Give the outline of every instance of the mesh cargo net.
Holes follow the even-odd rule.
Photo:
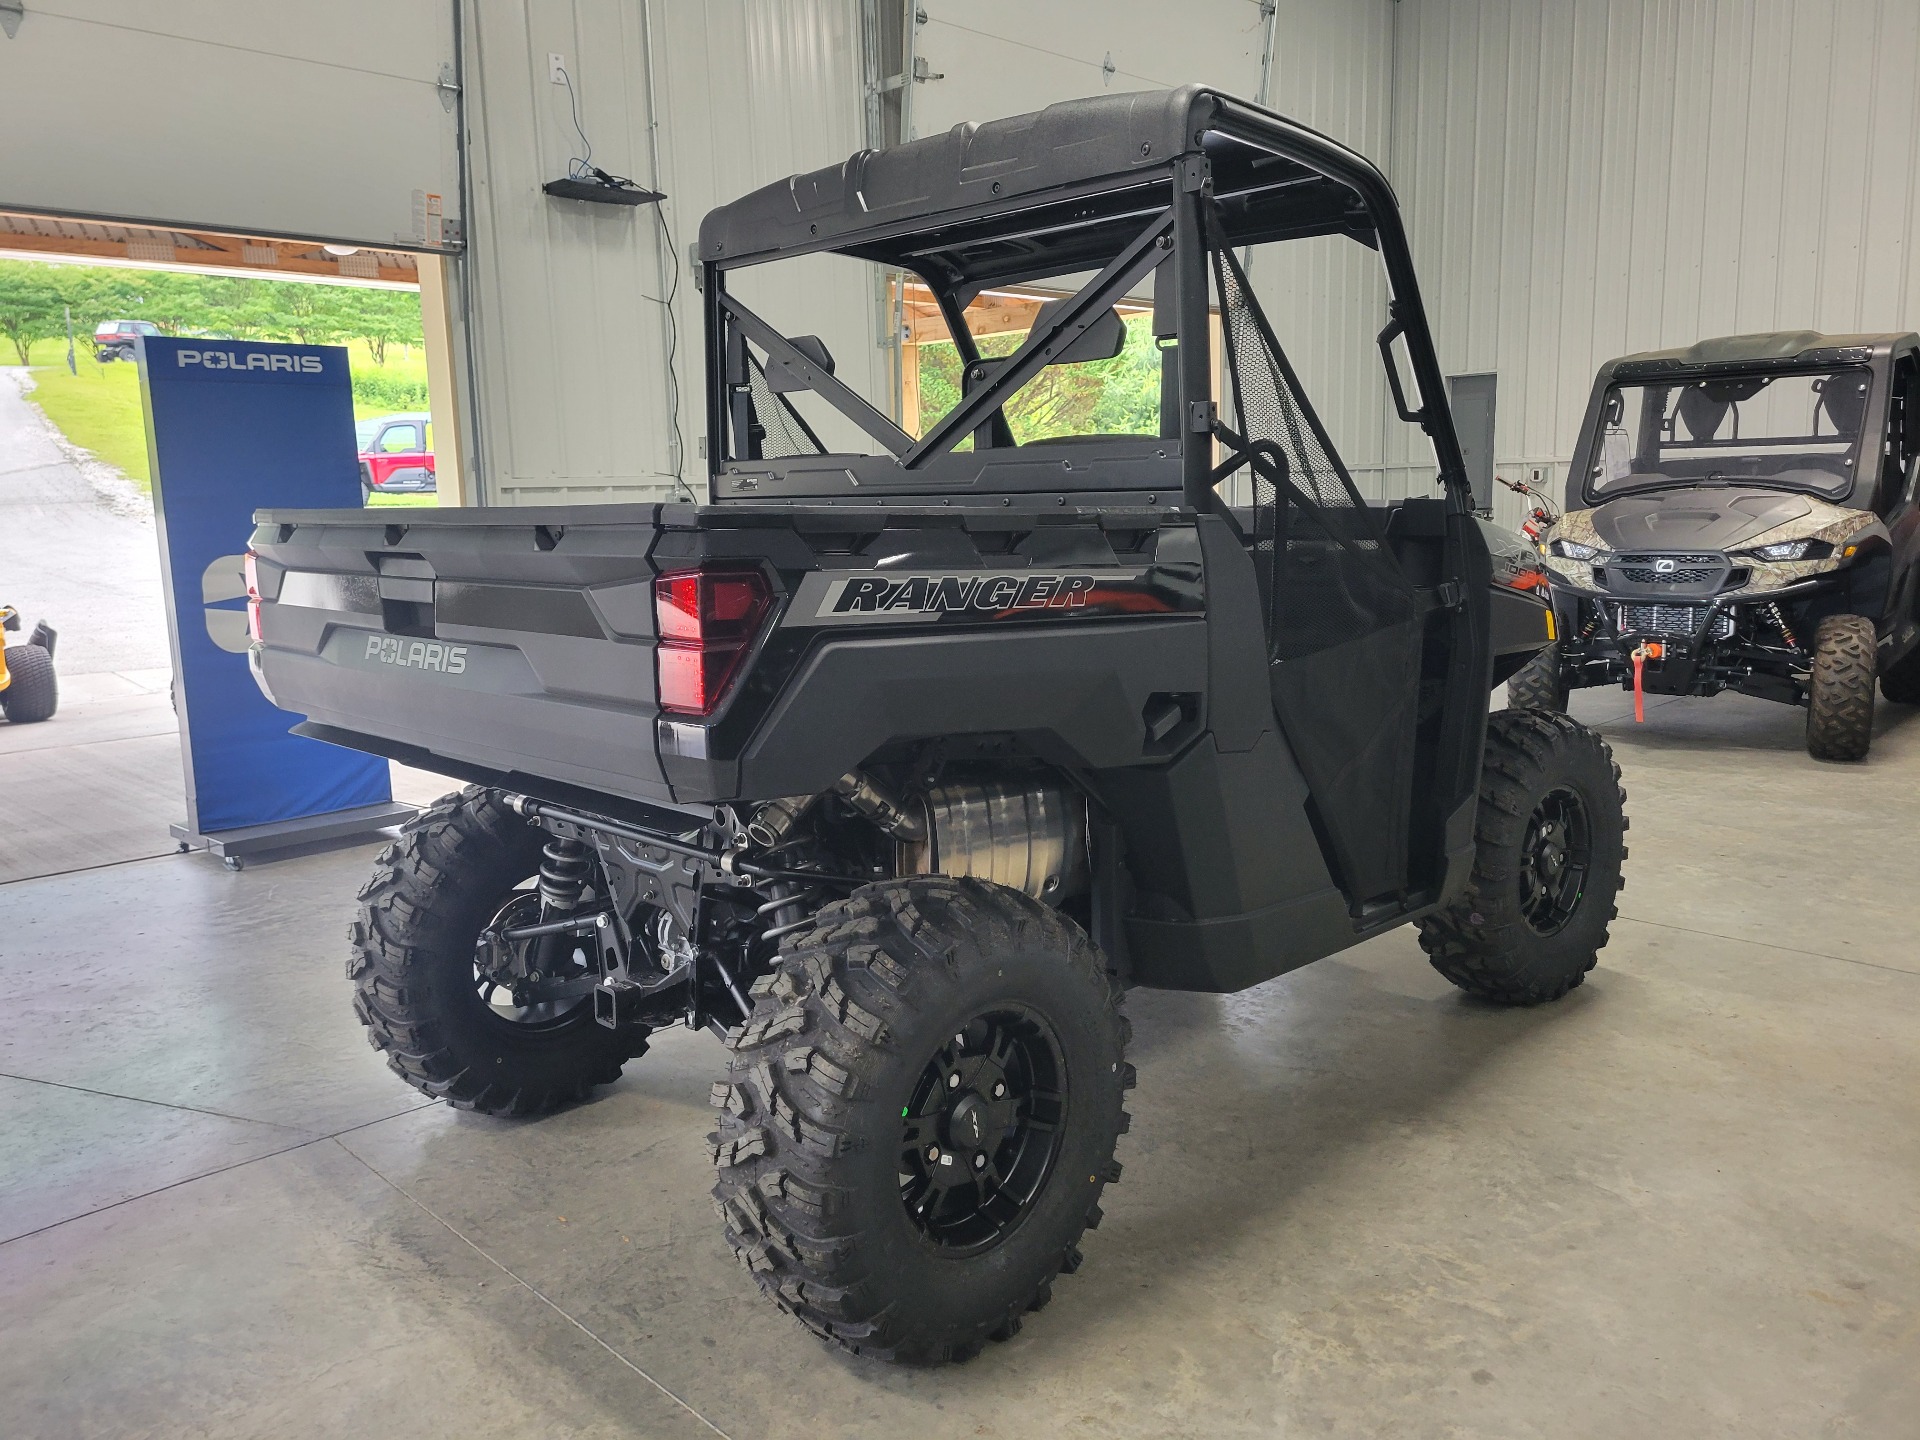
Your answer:
[[[1256,520],[1250,540],[1264,606],[1273,706],[1305,778],[1344,887],[1356,902],[1380,898],[1405,888],[1419,684],[1422,606],[1315,415],[1228,245],[1214,226],[1213,252],[1236,430],[1221,427],[1230,456],[1252,470]]]
[[[823,453],[824,447],[786,399],[773,391],[766,378],[764,367],[758,357],[749,352],[747,359],[749,388],[754,418],[754,435],[745,458],[789,458]]]

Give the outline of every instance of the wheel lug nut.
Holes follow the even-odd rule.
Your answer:
[[[949,1088],[958,1088],[961,1083],[960,1075],[956,1074],[950,1074],[948,1081]]]
[[[932,1145],[927,1148],[927,1158],[932,1161],[939,1161],[941,1153],[940,1148],[936,1145]]]
[[[1004,1082],[996,1082],[993,1087],[992,1093],[993,1098],[997,1099],[1005,1097],[1006,1092],[1006,1087]]]
[[[956,1033],[954,1037],[954,1043],[956,1047],[964,1048],[965,1042],[965,1037],[963,1033]]]
[[[985,1168],[987,1161],[987,1157],[982,1153],[976,1153],[973,1159],[973,1168],[977,1171]]]

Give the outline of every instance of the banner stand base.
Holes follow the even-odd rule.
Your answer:
[[[389,801],[328,813],[217,832],[203,833],[192,830],[183,821],[168,827],[181,852],[202,848],[221,859],[228,869],[239,871],[248,858],[298,846],[365,835],[406,822],[418,812],[415,806],[402,802]]]

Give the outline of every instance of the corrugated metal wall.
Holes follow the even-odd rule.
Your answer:
[[[1389,427],[1403,428],[1396,416],[1388,421],[1387,394],[1374,337],[1387,321],[1388,288],[1377,252],[1341,236],[1266,246],[1255,251],[1248,271],[1256,292],[1309,397],[1364,494],[1378,493]],[[1335,6],[1305,0],[1283,0],[1277,15],[1269,107],[1325,133],[1385,166],[1394,116],[1392,99],[1394,0],[1352,0]]]
[[[1257,85],[1266,23],[1255,0],[1184,0],[1176,6],[1161,0],[1053,0],[1037,5],[1028,0],[919,0],[918,9],[928,17],[917,33],[916,52],[938,78],[916,85],[911,104],[912,127],[919,136],[939,134],[963,121],[981,121],[1028,112],[1064,100],[1098,94],[1166,88],[1189,82],[1214,83],[1251,98]],[[1283,0],[1282,12],[1339,11],[1347,6],[1316,5],[1310,0]]]
[[[1875,329],[1920,325],[1920,6],[1905,0],[1280,0],[1270,103],[1383,162],[1401,195],[1445,371],[1499,375],[1497,458],[1501,473],[1561,479],[1593,369],[1612,354],[1771,327]],[[598,163],[647,180],[642,10],[620,0],[469,0],[468,77],[474,197],[468,279],[487,498],[497,504],[635,498],[666,492],[670,469],[657,225],[649,211],[596,211],[546,200],[537,184],[563,172],[574,143],[565,90],[547,80],[546,53],[568,55]],[[680,414],[688,480],[700,486],[701,344],[684,255],[706,209],[762,183],[844,158],[863,142],[858,0],[654,0],[663,176],[680,275]],[[935,78],[912,86],[911,125],[921,135],[1087,93],[1204,80],[1250,96],[1258,88],[1264,23],[1255,0],[1059,0],[1041,9],[1007,0],[922,0],[914,46]],[[1287,260],[1255,258],[1254,280],[1343,453],[1371,494],[1430,493],[1433,465],[1422,440],[1389,416],[1371,340],[1386,299],[1374,256],[1328,239]],[[870,281],[853,271],[787,288],[780,321],[822,335],[855,385],[877,396],[885,381]],[[1517,517],[1517,501],[1500,491],[1497,513]]]
[[[1390,171],[1410,218],[1416,257],[1446,371],[1498,373],[1497,455],[1503,475],[1543,470],[1560,483],[1594,371],[1607,357],[1724,334],[1801,327],[1843,332],[1920,327],[1920,4],[1900,0],[1403,0],[1398,19],[1395,126]],[[1501,492],[1499,514],[1515,515],[1513,498]],[[1417,465],[1397,484],[1422,484]]]
[[[540,192],[541,182],[561,176],[578,148],[566,89],[548,79],[548,53],[565,56],[596,165],[650,184],[643,8],[621,0],[468,0],[467,75],[474,204],[466,283],[485,502],[495,504],[587,503],[667,497],[673,492],[660,269],[662,230],[652,210],[555,201]],[[705,427],[700,309],[685,257],[707,209],[765,183],[843,159],[861,145],[860,45],[857,0],[653,0],[654,67],[660,90],[661,184],[679,278],[677,370],[686,480],[704,497],[704,463],[697,450]],[[804,288],[795,305],[834,349],[843,376],[870,390],[876,359],[869,295],[861,276]]]

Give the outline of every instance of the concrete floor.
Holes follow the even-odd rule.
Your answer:
[[[675,1031],[599,1099],[540,1122],[492,1122],[424,1103],[385,1071],[349,1013],[341,939],[370,850],[334,851],[227,874],[203,856],[166,856],[0,886],[0,1104],[0,1436],[898,1435],[1901,1436],[1920,1431],[1920,713],[1888,710],[1870,763],[1820,766],[1800,752],[1798,712],[1737,698],[1657,704],[1636,729],[1615,695],[1586,694],[1576,708],[1605,724],[1626,769],[1635,827],[1624,914],[1591,982],[1557,1006],[1509,1013],[1464,1001],[1434,974],[1404,930],[1237,997],[1135,993],[1136,1120],[1086,1265],[1017,1339],[956,1370],[905,1373],[836,1357],[765,1305],[727,1253],[707,1201],[707,1090],[720,1058],[711,1039]]]

